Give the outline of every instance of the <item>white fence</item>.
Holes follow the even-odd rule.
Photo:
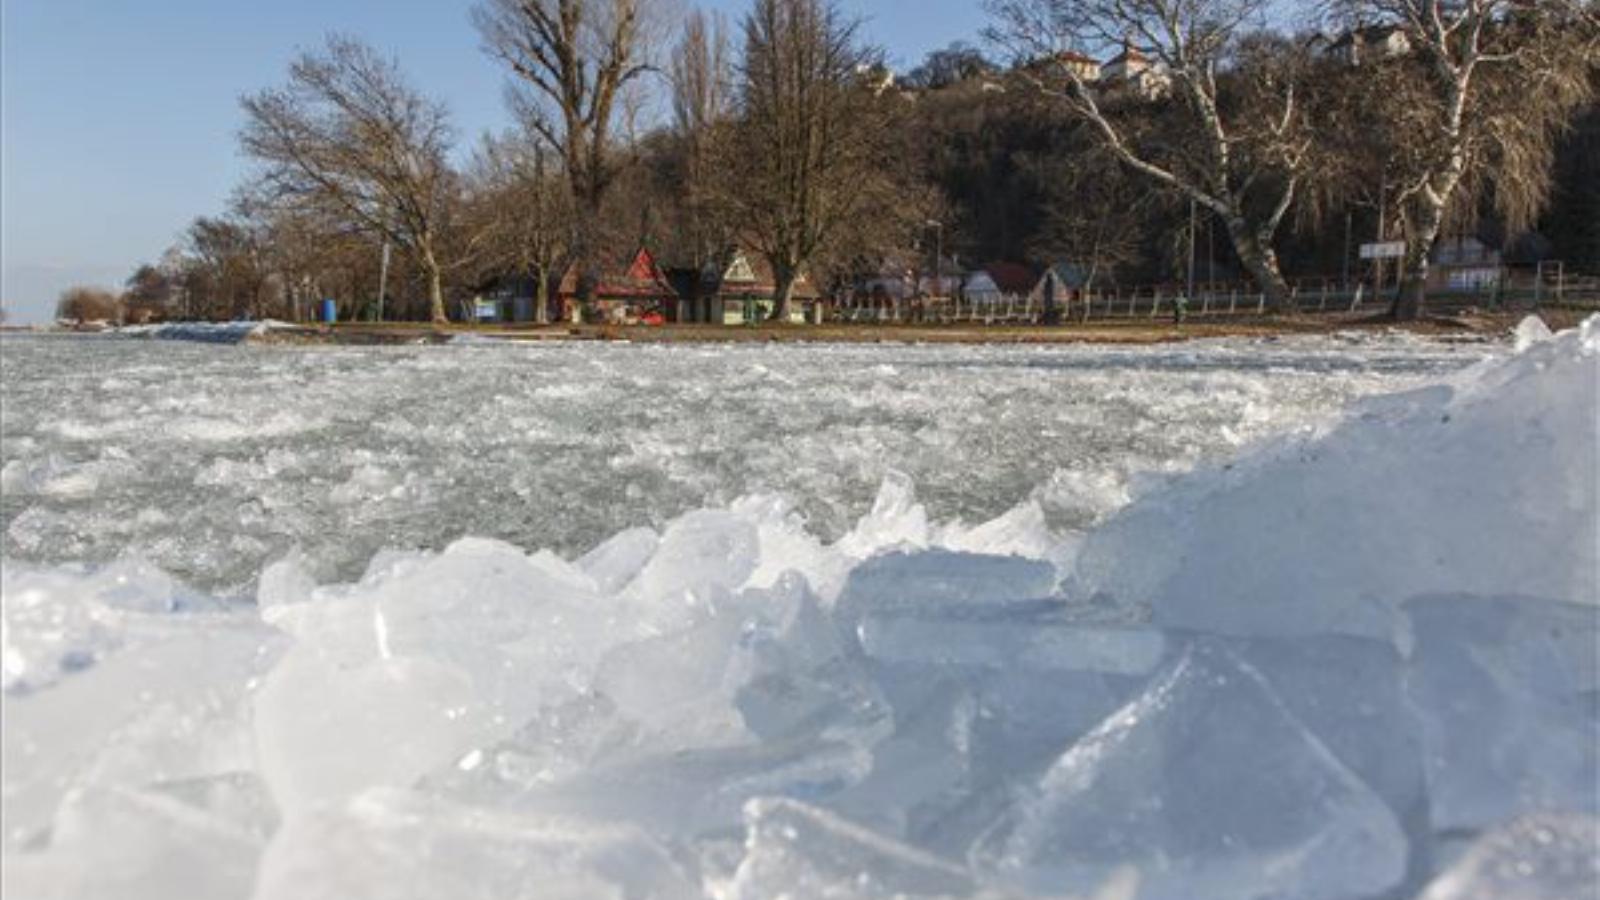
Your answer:
[[[836,301],[829,317],[843,322],[1008,325],[1175,318],[1177,305],[1182,304],[1185,319],[1264,315],[1268,307],[1265,295],[1249,283],[1197,284],[1191,297],[1182,288],[1167,285],[1068,292],[1066,297],[1047,305],[1039,295],[896,299],[849,293]],[[1531,309],[1549,305],[1600,307],[1600,279],[1574,277],[1544,268],[1537,271],[1506,270],[1499,281],[1462,288],[1431,288],[1427,299],[1430,309],[1445,311],[1471,306],[1486,309]],[[1366,282],[1308,278],[1291,283],[1292,305],[1300,314],[1378,312],[1388,309],[1398,289],[1392,284],[1377,292]]]

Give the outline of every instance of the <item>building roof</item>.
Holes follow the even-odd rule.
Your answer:
[[[1397,25],[1386,24],[1361,26],[1343,32],[1331,42],[1330,48],[1338,48],[1350,45],[1354,41],[1358,40],[1363,44],[1369,44],[1380,43],[1398,32],[1403,35],[1404,29]]]
[[[1083,287],[1089,278],[1082,267],[1075,263],[1064,261],[1060,261],[1049,266],[1041,275],[1037,283],[1036,289],[1042,288],[1048,280],[1053,278],[1061,287],[1069,289],[1077,289]]]
[[[1100,62],[1094,58],[1078,52],[1069,50],[1059,52],[1055,54],[1054,58],[1057,62],[1069,64],[1074,63],[1099,67]]]
[[[997,287],[1004,293],[1027,294],[1039,280],[1035,271],[1027,265],[1013,262],[997,262],[986,266],[985,270]]]
[[[759,298],[769,298],[776,294],[776,280],[770,265],[762,254],[740,249],[734,251],[730,263],[720,271],[710,268],[700,271],[676,269],[671,272],[671,282],[677,289],[680,296],[687,296],[697,279],[701,296],[751,296]],[[797,277],[793,286],[793,299],[816,299],[820,294],[803,271]]]
[[[1128,40],[1124,39],[1122,46],[1122,50],[1104,63],[1108,67],[1125,61],[1142,62],[1148,62],[1148,57]]]
[[[631,257],[616,261],[615,265],[606,265],[601,269],[595,289],[595,299],[650,299],[676,296],[676,292],[647,248],[639,247]],[[563,295],[575,295],[578,290],[579,269],[576,265],[567,270],[560,284],[559,292]]]

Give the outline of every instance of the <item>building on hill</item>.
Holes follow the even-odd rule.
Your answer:
[[[1358,66],[1364,62],[1402,56],[1410,52],[1410,42],[1403,28],[1393,25],[1372,25],[1353,28],[1345,31],[1333,39],[1324,41],[1322,54],[1351,66]]]
[[[1055,54],[1054,61],[1062,69],[1073,73],[1083,82],[1096,82],[1102,77],[1102,66],[1100,62],[1089,56],[1073,51],[1063,51]]]
[[[1152,100],[1165,96],[1171,86],[1171,78],[1159,63],[1153,61],[1130,41],[1125,39],[1121,51],[1101,66],[1101,84],[1106,92],[1131,93],[1143,99]]]

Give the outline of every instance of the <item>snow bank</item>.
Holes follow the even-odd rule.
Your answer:
[[[225,344],[239,344],[275,329],[295,327],[290,324],[274,320],[255,321],[205,322],[175,322],[152,325],[130,326],[118,329],[117,334],[121,336],[153,339]]]
[[[1552,338],[1524,329],[1522,350],[1425,390],[1360,405],[1335,426],[1261,447],[1231,465],[1158,485],[1086,536],[1052,534],[1035,500],[980,526],[934,522],[905,476],[887,478],[869,512],[837,538],[819,539],[783,499],[760,495],[617,534],[577,560],[470,537],[438,553],[384,552],[353,582],[325,583],[294,553],[261,572],[252,608],[202,603],[158,573],[7,567],[4,586],[6,895],[166,897],[199,889],[214,897],[921,897],[1288,898],[1565,896],[1594,873],[1597,782],[1596,420],[1600,318]]]

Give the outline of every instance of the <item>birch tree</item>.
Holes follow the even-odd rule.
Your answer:
[[[410,87],[396,65],[357,40],[334,37],[321,52],[305,52],[290,65],[288,85],[245,97],[241,102],[248,119],[240,137],[245,152],[265,165],[260,181],[266,195],[294,205],[322,208],[362,229],[384,236],[412,254],[427,280],[430,316],[435,323],[447,322],[443,293],[442,233],[456,181],[446,159],[452,140],[446,108]]]
[[[1265,51],[1284,47],[1249,38],[1266,26],[1269,0],[990,0],[988,7],[995,21],[987,34],[1016,57],[1020,77],[1090,125],[1102,146],[1132,172],[1215,213],[1224,224],[1237,257],[1276,311],[1288,310],[1293,301],[1272,242],[1309,174],[1313,145],[1308,120],[1297,96],[1299,72],[1292,55]],[[1101,82],[1096,70],[1082,65],[1088,54],[1106,54],[1117,45],[1148,60],[1159,95],[1137,104],[1138,94]],[[1140,126],[1155,121],[1171,131],[1164,140],[1141,141]]]
[[[1387,200],[1396,213],[1406,245],[1400,290],[1391,311],[1397,319],[1416,319],[1423,313],[1431,255],[1444,227],[1453,218],[1470,219],[1481,199],[1490,199],[1510,227],[1530,224],[1548,200],[1556,145],[1575,108],[1591,97],[1600,53],[1594,7],[1567,0],[1348,0],[1337,5],[1342,21],[1388,24],[1405,36],[1404,53],[1370,60],[1348,72],[1346,94],[1358,107],[1363,126],[1351,139],[1376,148],[1383,171],[1358,173],[1369,181],[1376,176],[1391,186]]]

